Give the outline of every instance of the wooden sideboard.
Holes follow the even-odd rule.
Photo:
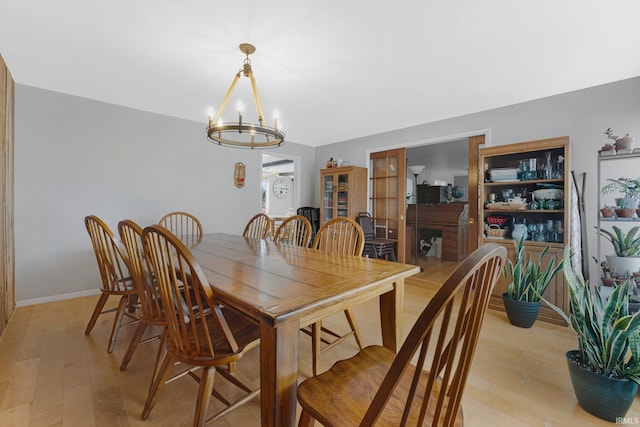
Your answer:
[[[468,204],[455,202],[444,204],[418,204],[416,209],[416,204],[408,204],[406,214],[406,247],[407,259],[411,259],[415,253],[416,237],[415,231],[416,223],[421,236],[425,230],[431,230],[439,233],[442,239],[442,246],[441,259],[449,261],[461,261],[468,255]]]

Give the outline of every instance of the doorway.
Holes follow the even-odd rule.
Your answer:
[[[282,154],[270,154],[262,153],[262,160],[261,201],[261,210],[273,219],[277,219],[289,216],[295,213],[295,207],[299,205],[299,190],[296,185],[297,181],[296,165],[299,163],[299,159],[295,157]]]
[[[464,211],[468,219],[468,232],[465,236],[469,254],[478,247],[478,153],[479,147],[485,143],[485,137],[489,131],[485,130],[429,140],[417,141],[402,145],[406,150],[405,164],[402,168],[406,170],[406,199],[403,214],[401,218],[404,222],[403,228],[410,227],[405,216],[408,204],[415,204],[417,197],[417,189],[416,184],[451,184],[450,191],[457,186],[456,190],[451,195],[451,201],[455,200],[468,204],[468,214]],[[405,255],[404,262],[411,263],[415,258],[412,254],[413,247],[405,234],[399,234],[398,239],[398,245],[403,247]],[[415,178],[407,167],[412,165],[426,165],[425,169]],[[369,149],[366,153],[368,162],[378,153],[382,152],[382,149],[374,151]],[[370,207],[372,215],[375,216],[376,205],[371,202]],[[424,252],[433,256],[441,252],[433,250]],[[451,263],[457,266],[457,261]],[[388,147],[389,151],[395,147]],[[370,188],[370,198],[372,189]]]

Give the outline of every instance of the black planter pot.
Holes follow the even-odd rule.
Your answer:
[[[624,417],[632,404],[639,385],[631,380],[610,378],[593,372],[579,365],[576,361],[579,356],[579,350],[573,350],[566,353],[570,377],[578,403],[584,410],[597,417],[612,422]]]
[[[508,318],[511,324],[523,328],[531,328],[537,318],[540,309],[541,303],[540,301],[536,302],[524,302],[515,300],[509,297],[507,293],[503,293],[503,301]]]

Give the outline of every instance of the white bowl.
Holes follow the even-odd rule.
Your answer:
[[[541,200],[545,199],[558,200],[562,200],[564,197],[564,191],[561,189],[540,189],[532,192],[533,200]]]

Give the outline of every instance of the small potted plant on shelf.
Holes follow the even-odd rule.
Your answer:
[[[601,188],[601,194],[620,193],[624,196],[616,200],[618,207],[616,213],[618,217],[633,217],[638,206],[638,200],[640,197],[640,178],[632,178],[623,177],[615,179],[607,179],[608,183]]]
[[[610,128],[606,128],[608,129],[604,132],[610,140],[612,140],[615,145],[616,151],[627,150],[631,150],[633,147],[634,138],[630,137],[628,133],[621,137],[617,136],[613,134],[613,130]]]
[[[509,260],[503,269],[503,275],[508,284],[507,292],[503,294],[503,301],[508,318],[511,324],[524,328],[530,328],[534,323],[538,315],[541,303],[541,297],[554,277],[563,267],[562,261],[557,264],[554,256],[543,269],[543,258],[549,249],[549,244],[541,252],[537,262],[525,257],[524,237],[519,240],[513,240],[515,249],[515,263]]]
[[[626,272],[631,274],[640,271],[640,235],[637,235],[640,230],[640,226],[633,226],[626,234],[618,226],[613,226],[611,230],[596,227],[598,233],[611,243],[613,247],[615,255],[606,255],[606,262],[609,269],[612,274],[624,275]]]
[[[588,412],[600,418],[613,422],[625,416],[635,397],[640,381],[640,312],[629,314],[629,297],[631,293],[631,281],[627,280],[615,288],[607,298],[603,295],[601,289],[592,290],[582,277],[575,274],[571,267],[570,254],[570,247],[566,246],[564,257],[564,273],[568,287],[570,307],[568,314],[543,298],[549,306],[567,321],[578,337],[578,349],[566,352],[570,377],[579,405]]]
[[[611,206],[605,205],[605,207],[601,208],[600,211],[603,217],[606,218],[610,218],[614,216],[615,212],[615,208]]]
[[[615,147],[613,142],[606,141],[604,144],[601,148],[599,152],[602,156],[611,155],[615,154]]]

